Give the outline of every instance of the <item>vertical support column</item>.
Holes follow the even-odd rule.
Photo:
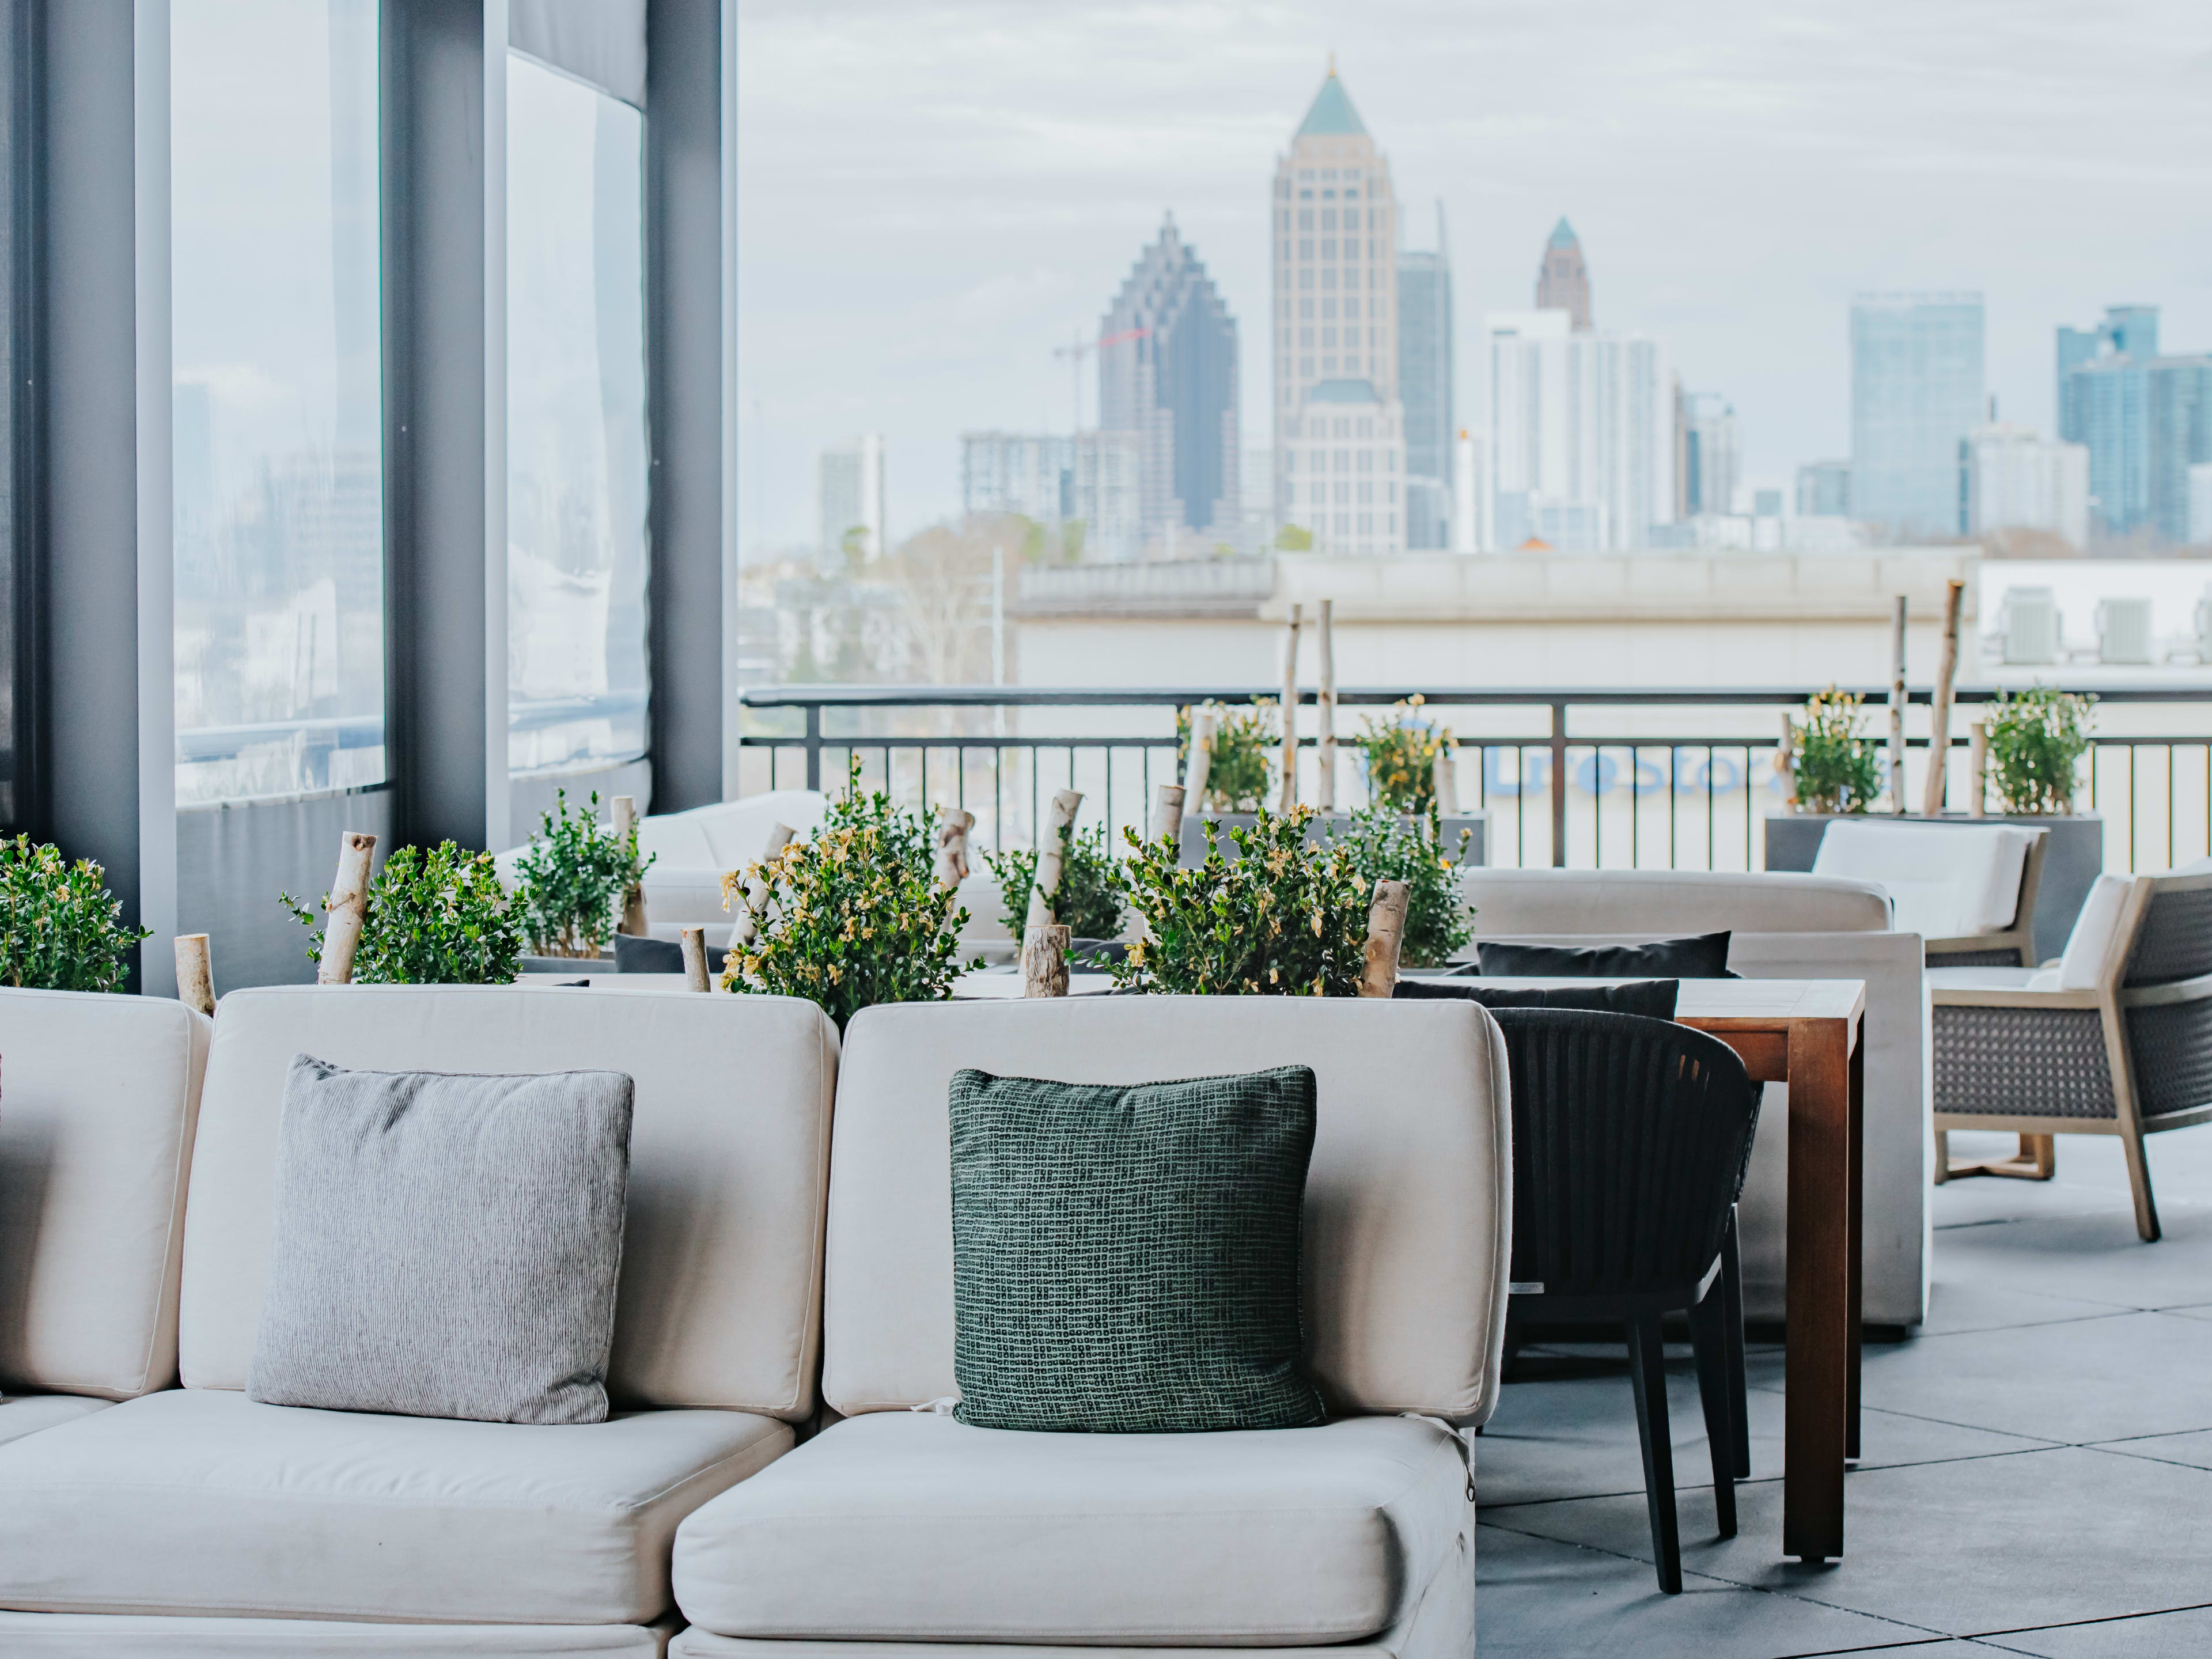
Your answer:
[[[1551,770],[1549,783],[1553,842],[1551,863],[1554,867],[1565,868],[1567,860],[1567,705],[1564,700],[1555,700],[1551,706],[1552,720],[1549,744]]]
[[[722,32],[720,0],[647,0],[646,160],[647,406],[650,424],[649,741],[655,811],[681,811],[724,799],[725,359]]]
[[[169,9],[167,0],[134,0],[134,137],[137,349],[135,433],[137,476],[139,921],[153,935],[141,945],[140,990],[149,994],[174,994],[179,991],[173,942],[179,927],[174,692],[173,396],[171,271],[171,64]]]

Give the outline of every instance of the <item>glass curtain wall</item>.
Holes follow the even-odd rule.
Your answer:
[[[179,805],[379,784],[386,775],[376,0],[174,0],[172,8],[172,179],[177,793]]]
[[[510,768],[519,775],[577,769],[635,758],[646,750],[647,484],[645,377],[643,115],[635,108],[518,53],[508,58],[507,295]]]

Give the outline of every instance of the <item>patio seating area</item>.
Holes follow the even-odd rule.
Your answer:
[[[1910,1335],[1869,1340],[1864,1351],[1863,1455],[1848,1476],[1847,1554],[1813,1568],[1779,1558],[1780,1348],[1754,1328],[1749,1362],[1753,1478],[1738,1485],[1739,1534],[1717,1540],[1709,1490],[1692,1484],[1706,1455],[1687,1341],[1668,1349],[1686,1593],[1663,1597],[1655,1585],[1626,1353],[1621,1345],[1535,1344],[1523,1350],[1477,1449],[1478,1652],[1496,1656],[1752,1659],[1895,1650],[1935,1659],[2002,1652],[2062,1659],[2177,1659],[2212,1650],[2202,1545],[2212,1519],[2212,1125],[2165,1135],[2154,1146],[2166,1230],[2154,1247],[2137,1242],[2119,1141],[2084,1136],[2063,1139],[2053,1181],[1957,1180],[1935,1190],[1929,1316]],[[1995,1156],[2009,1150],[2011,1136],[1954,1133],[1955,1154]]]

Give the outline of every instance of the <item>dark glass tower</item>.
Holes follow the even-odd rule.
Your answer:
[[[1399,392],[1404,407],[1407,547],[1415,550],[1443,550],[1449,545],[1453,438],[1455,422],[1453,380],[1454,340],[1451,276],[1444,213],[1441,201],[1437,204],[1437,246],[1434,251],[1403,250],[1397,256]]]

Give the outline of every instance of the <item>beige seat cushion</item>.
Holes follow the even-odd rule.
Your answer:
[[[0,1651],[12,1659],[242,1659],[242,1656],[340,1659],[661,1659],[669,1631],[635,1625],[432,1625],[349,1621],[99,1614],[0,1613]]]
[[[144,997],[0,988],[0,1056],[4,1056],[4,1104],[0,1104],[0,1391],[82,1393],[118,1400],[171,1385],[176,1378],[178,1273],[186,1172],[213,1023],[173,1000]]]
[[[604,1068],[627,1072],[635,1082],[628,1206],[608,1393],[615,1403],[752,1411],[795,1420],[811,1413],[819,1325],[821,1241],[837,1044],[834,1027],[812,1002],[759,996],[611,996],[556,988],[398,987],[268,987],[225,997],[209,1067],[186,1222],[181,1333],[183,1376],[190,1388],[243,1389],[258,1330],[270,1237],[273,1173],[285,1069],[299,1052],[349,1068],[499,1073]]]
[[[617,1624],[653,1620],[668,1607],[667,1553],[677,1523],[694,1508],[781,1455],[793,1443],[789,1425],[758,1415],[715,1411],[650,1411],[585,1425],[515,1425],[262,1406],[229,1390],[185,1389],[158,1393],[0,1447],[0,1607],[28,1611],[292,1615],[392,1620]]]
[[[1417,1410],[1479,1423],[1495,1404],[1510,1231],[1510,1110],[1503,1042],[1489,1014],[1472,1002],[1157,996],[874,1006],[848,1026],[837,1103],[825,1297],[824,1398],[843,1413],[903,1408],[955,1392],[948,1090],[958,1068],[1074,1082],[1130,1083],[1310,1065],[1319,1081],[1317,1123],[1304,1210],[1305,1328],[1311,1372],[1334,1412]]]
[[[88,1397],[63,1395],[0,1397],[0,1445],[107,1407],[112,1402]]]
[[[945,1415],[881,1413],[839,1423],[781,1462],[696,1512],[678,1530],[674,1570],[678,1605],[694,1624],[727,1636],[1059,1644],[1302,1644],[1351,1641],[1383,1631],[1461,1547],[1473,1518],[1461,1445],[1435,1424],[1398,1418],[1353,1418],[1316,1429],[1179,1435],[1038,1434],[970,1428]]]

